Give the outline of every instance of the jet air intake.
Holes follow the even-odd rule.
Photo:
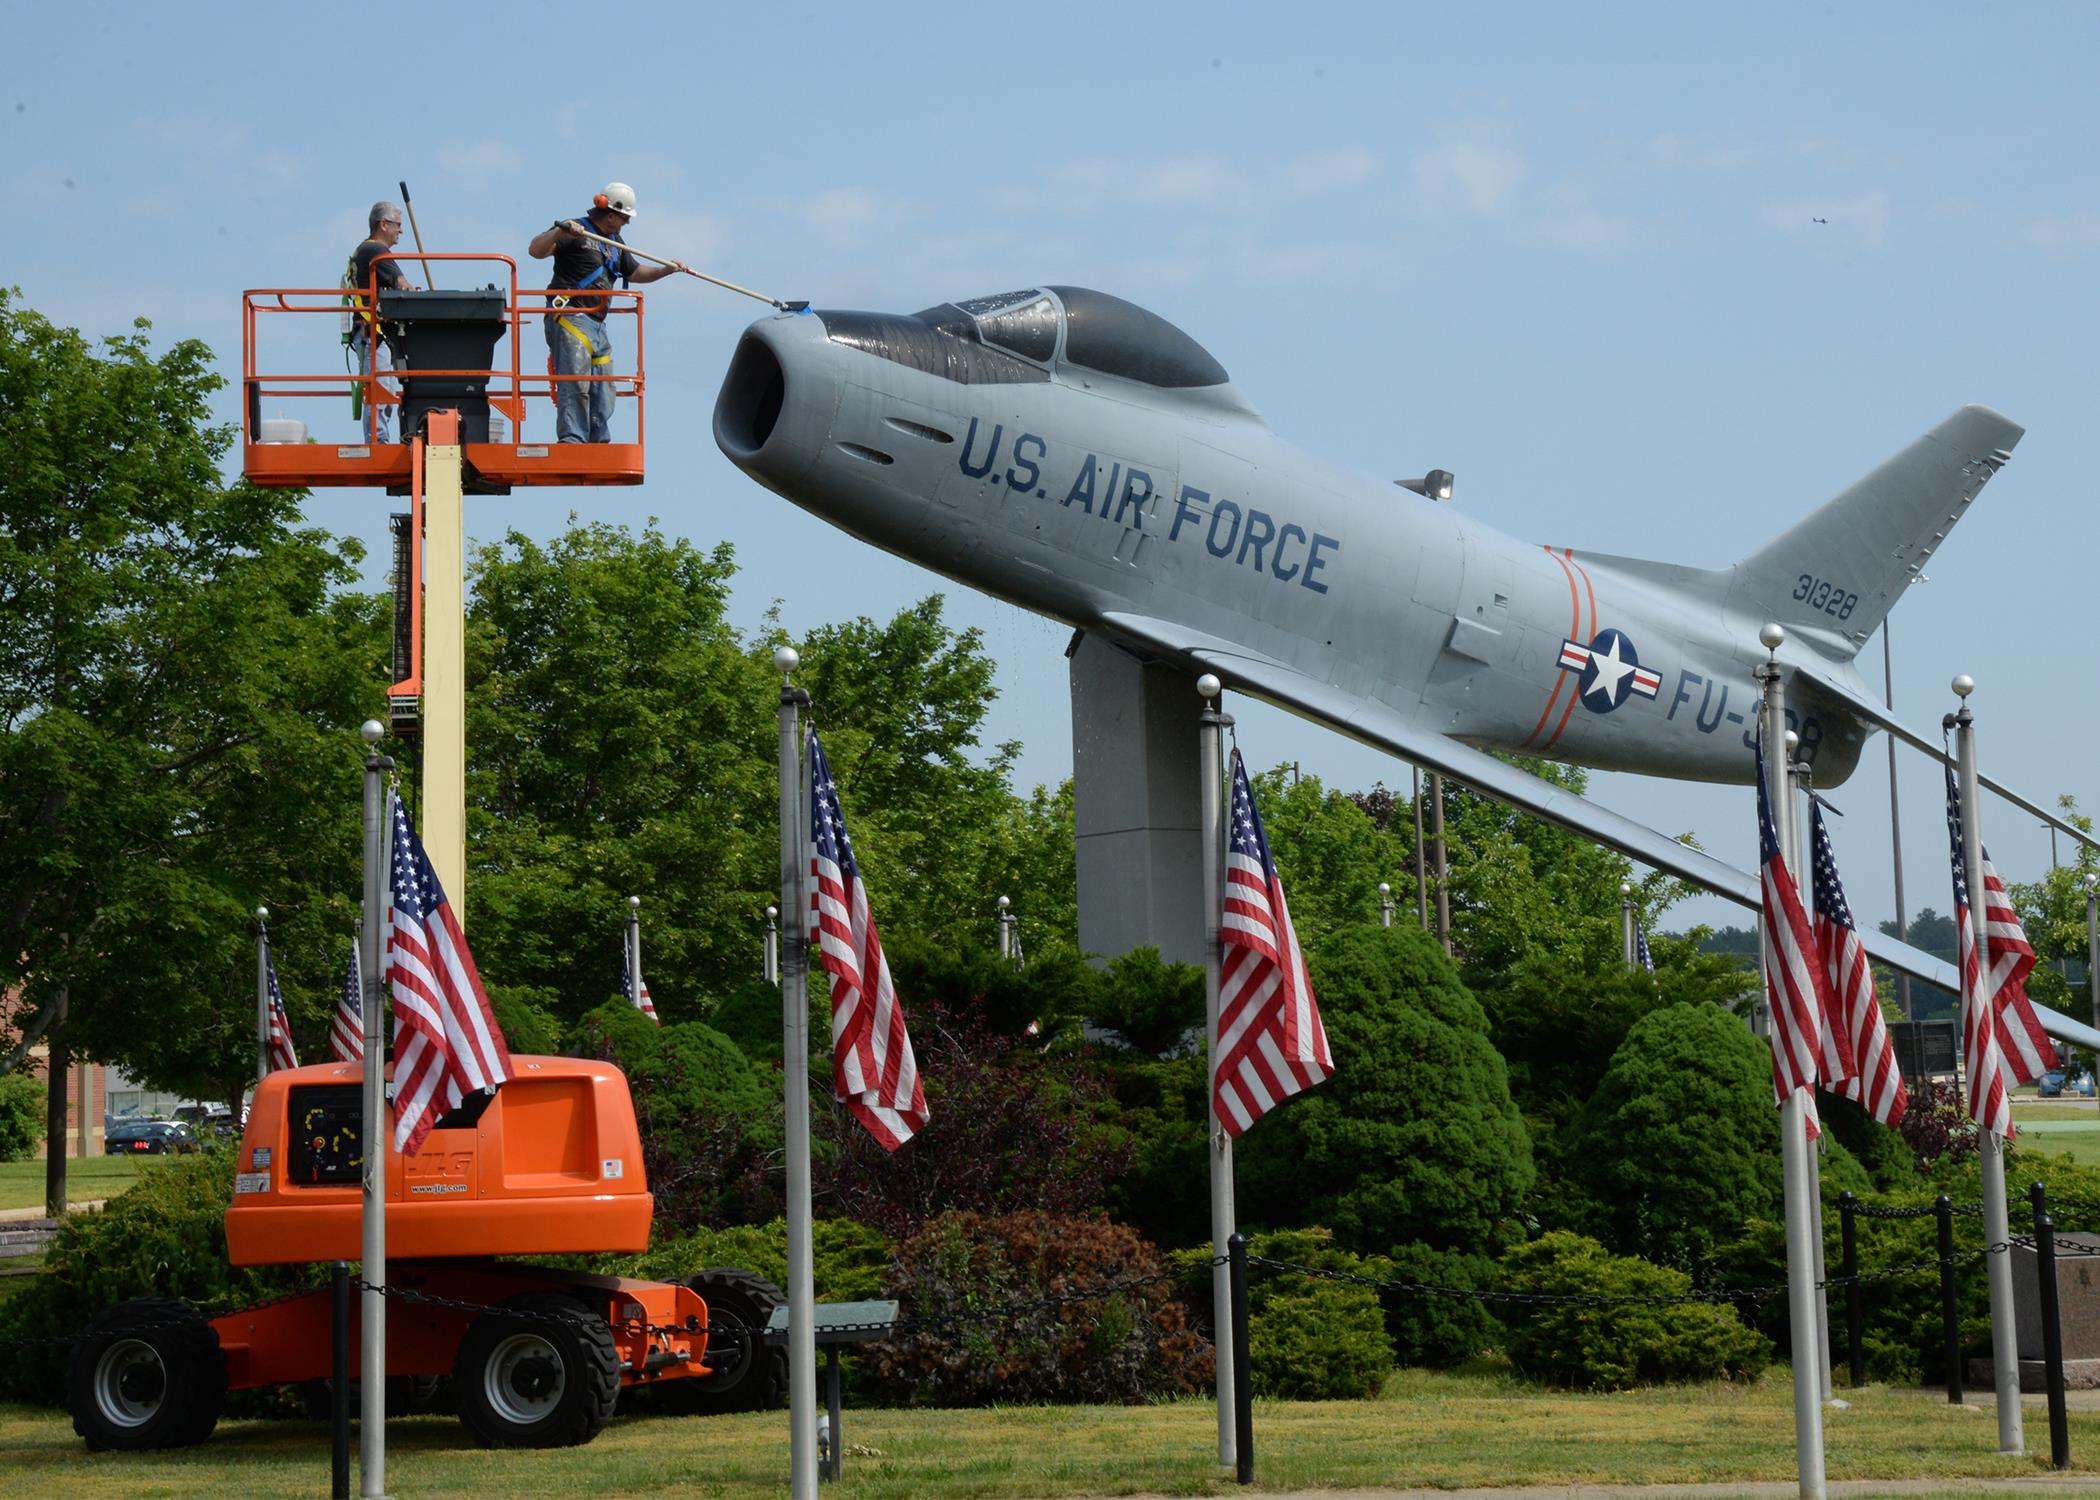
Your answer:
[[[780,360],[768,343],[756,334],[748,331],[740,341],[718,399],[714,420],[717,442],[733,460],[756,458],[772,434],[780,416],[786,396],[786,379]]]

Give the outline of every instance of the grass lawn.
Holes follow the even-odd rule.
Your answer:
[[[120,1194],[136,1182],[141,1171],[156,1165],[162,1158],[90,1156],[70,1158],[67,1163],[67,1188],[70,1203],[98,1201]],[[45,1202],[45,1161],[39,1160],[0,1163],[0,1209],[39,1207]]]
[[[1692,1386],[1611,1396],[1544,1392],[1503,1374],[1400,1371],[1377,1401],[1255,1405],[1256,1488],[1293,1491],[1325,1488],[1792,1480],[1794,1466],[1792,1388],[1783,1370],[1750,1387]],[[962,1500],[966,1497],[1234,1494],[1238,1486],[1215,1464],[1216,1416],[1209,1402],[1191,1400],[1148,1408],[1064,1407],[955,1411],[846,1411],[845,1482],[826,1491],[842,1500]],[[453,1418],[411,1418],[389,1424],[388,1489],[404,1496],[482,1500],[492,1496],[658,1497],[668,1490],[722,1500],[773,1498],[787,1489],[786,1412],[718,1418],[620,1417],[588,1447],[540,1452],[477,1450]],[[156,1454],[88,1454],[60,1412],[0,1405],[0,1497],[252,1497],[326,1493],[329,1451],[326,1424],[302,1421],[226,1422],[203,1447]],[[1873,1387],[1847,1394],[1851,1409],[1827,1412],[1826,1458],[1830,1479],[1928,1479],[1959,1495],[1966,1479],[2047,1475],[2047,1425],[2040,1408],[2028,1407],[2028,1458],[2000,1457],[1992,1412],[1949,1407],[1940,1391]],[[2071,1413],[2073,1474],[2100,1489],[2100,1412]]]

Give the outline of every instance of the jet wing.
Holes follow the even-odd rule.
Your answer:
[[[1812,684],[1812,691],[1835,698],[1844,708],[1920,750],[1936,761],[1950,764],[1952,759],[1943,743],[1932,741],[1896,720],[1886,706],[1846,684],[1826,669],[1789,653],[1781,658]],[[1979,771],[1978,781],[1985,787],[2049,825],[2094,849],[2100,849],[2100,838],[2067,822],[2061,814],[2040,806]]]
[[[1099,627],[1115,639],[1214,671],[1231,687],[1313,719],[1442,774],[1495,799],[1581,833],[1650,866],[1673,874],[1755,911],[1762,909],[1760,882],[1755,876],[1431,729],[1416,725],[1388,704],[1358,698],[1244,646],[1173,623],[1120,612],[1102,614]],[[1959,979],[1951,964],[1879,932],[1861,930],[1862,942],[1871,956],[1925,982],[1958,993]],[[2036,1007],[2041,1025],[2055,1038],[2083,1048],[2100,1050],[2100,1031],[2043,1007]]]

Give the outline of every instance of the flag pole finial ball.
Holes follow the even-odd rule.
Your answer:
[[[1391,889],[1390,883],[1382,881],[1378,883],[1377,889],[1380,896],[1384,898],[1390,895]]]
[[[1221,680],[1214,674],[1206,673],[1197,678],[1196,689],[1200,697],[1206,699],[1215,699],[1222,690]]]
[[[787,645],[776,648],[773,654],[773,662],[777,670],[784,675],[791,674],[799,665],[799,652],[794,648]]]
[[[1785,642],[1786,636],[1784,628],[1776,623],[1767,623],[1760,629],[1759,636],[1760,643],[1768,650],[1775,651]]]
[[[2084,876],[2083,881],[2084,888],[2090,893],[2100,889],[2100,874],[2089,873]]]
[[[263,921],[267,920],[269,913],[267,907],[259,906],[255,910],[255,916],[258,921]]]
[[[1799,743],[1799,735],[1794,731],[1790,730],[1785,732],[1785,748],[1790,757],[1797,750]]]
[[[1631,883],[1621,882],[1619,889],[1622,898],[1628,898],[1632,893]]]
[[[628,903],[631,909],[639,909],[640,900],[638,896],[631,895],[628,899]]]
[[[369,746],[375,746],[384,737],[385,731],[384,726],[376,719],[368,719],[361,725],[359,733],[364,742]]]
[[[769,921],[777,919],[778,915],[778,907],[769,904],[766,908],[766,915]]]
[[[1002,912],[1007,911],[1011,906],[1010,898],[1004,895],[997,897],[997,907]]]
[[[1958,697],[1965,699],[1974,691],[1975,681],[1971,675],[1964,673],[1956,676],[1952,681],[1951,688]]]

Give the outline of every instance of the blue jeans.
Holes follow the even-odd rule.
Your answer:
[[[610,376],[613,358],[603,323],[574,310],[546,316],[544,325],[555,374]],[[558,441],[562,443],[608,443],[615,402],[613,383],[609,381],[555,381]]]
[[[384,339],[372,340],[368,327],[360,326],[353,330],[350,346],[357,371],[361,376],[373,373],[371,359],[376,346],[378,369],[381,373],[380,385],[398,395],[399,383],[385,374],[393,368],[391,355]],[[392,443],[392,423],[395,406],[374,403],[368,391],[365,396],[362,424],[366,443]]]

